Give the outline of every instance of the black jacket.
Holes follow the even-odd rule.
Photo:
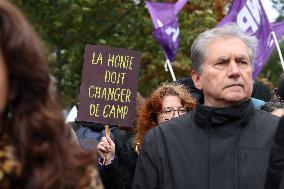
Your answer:
[[[131,189],[132,187],[133,179],[138,155],[137,154],[132,148],[128,146],[130,145],[126,143],[122,146],[116,147],[117,152],[116,153],[116,157],[114,162],[109,165],[101,166],[100,167],[101,172],[104,184],[106,189]]]
[[[271,146],[273,136],[277,126],[278,118],[266,112],[254,109],[251,99],[239,105],[225,108],[211,108],[198,104],[196,108],[193,112],[167,122],[151,130],[144,140],[143,146],[140,154],[137,163],[133,187],[135,189],[183,189],[187,188],[192,189],[263,189],[267,166],[269,153]]]
[[[116,146],[116,156],[114,160],[111,164],[107,165],[99,165],[99,170],[105,189],[123,189],[132,188],[130,187],[126,187],[130,184],[121,178],[123,178],[129,175],[128,170],[125,174],[125,169],[123,165],[126,160],[125,159],[124,155],[127,151],[126,152],[125,144],[121,143],[121,141],[117,141],[115,142]],[[132,179],[131,179],[131,185],[132,183]]]
[[[277,131],[276,132],[273,143],[270,155],[269,165],[267,173],[266,182],[266,189],[283,189],[284,187],[284,117],[283,115],[280,119]]]

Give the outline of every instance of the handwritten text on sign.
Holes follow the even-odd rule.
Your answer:
[[[141,57],[141,53],[137,51],[123,49],[119,48],[107,47],[95,45],[86,45],[85,50],[83,73],[80,92],[79,106],[78,119],[81,121],[89,121],[93,122],[117,125],[131,126],[135,117],[135,111],[137,87],[138,77]]]

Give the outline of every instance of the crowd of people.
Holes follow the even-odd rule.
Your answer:
[[[200,34],[192,44],[190,53],[192,64],[191,76],[171,83],[167,82],[161,84],[146,97],[137,96],[137,116],[132,130],[127,132],[116,125],[111,125],[108,131],[101,123],[74,120],[66,124],[56,101],[56,94],[51,88],[51,80],[44,48],[37,35],[22,13],[7,0],[0,2],[0,44],[1,48],[0,59],[0,188],[35,189],[131,189],[182,189],[186,188],[199,189],[236,189],[277,189],[284,188],[284,119],[283,115],[284,83],[284,75],[281,76],[277,90],[267,95],[265,99],[261,99],[252,79],[253,63],[256,52],[257,40],[243,31],[235,24],[230,24],[217,28],[210,29]]]

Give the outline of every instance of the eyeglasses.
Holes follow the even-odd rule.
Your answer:
[[[181,106],[183,107],[178,107],[176,110],[172,107],[168,107],[162,108],[161,113],[169,116],[171,115],[174,116],[175,112],[177,112],[179,116],[184,114],[187,113],[186,107]]]

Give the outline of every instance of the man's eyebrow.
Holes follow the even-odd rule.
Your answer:
[[[222,56],[218,57],[218,59],[229,59],[231,57],[225,56]]]
[[[219,57],[215,60],[217,61],[221,61],[226,60],[226,61],[230,59],[231,57],[226,56],[223,56]],[[236,58],[234,59],[240,59],[240,60],[244,59],[248,59],[249,61],[249,57],[245,55],[238,55],[234,57]]]
[[[231,58],[230,57],[220,56],[222,57],[218,57],[216,60],[216,62],[221,61],[225,61],[223,60],[227,61]]]
[[[239,60],[250,60],[248,58],[244,57],[237,57],[234,59]]]

